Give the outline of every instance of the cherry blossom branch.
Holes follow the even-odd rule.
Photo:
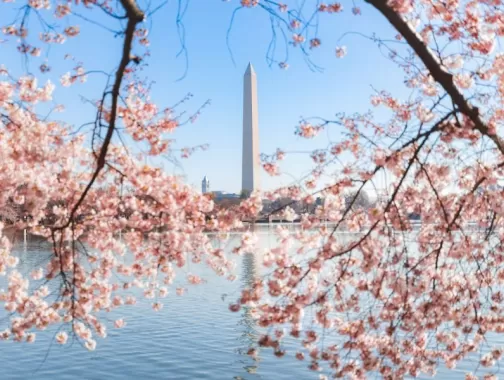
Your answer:
[[[428,172],[425,168],[425,164],[421,162],[421,161],[417,159],[418,164],[419,163],[421,170],[425,175],[429,184],[429,185],[433,191],[440,206],[442,210],[444,218],[446,223],[448,223],[448,215],[445,207],[440,197],[439,193],[436,189],[430,176]]]
[[[123,51],[120,63],[116,73],[115,81],[111,92],[112,98],[110,121],[104,141],[97,159],[96,168],[91,178],[83,192],[71,211],[67,222],[62,226],[58,228],[62,230],[70,225],[76,212],[84,200],[87,194],[93,185],[104,166],[107,153],[115,130],[118,102],[119,94],[123,77],[127,66],[133,58],[131,55],[132,45],[135,29],[137,24],[143,21],[144,17],[143,13],[138,7],[135,0],[121,0],[121,3],[125,10],[128,19],[123,47]]]
[[[431,53],[429,49],[418,36],[417,34],[400,15],[385,0],[364,0],[368,3],[372,5],[386,17],[387,19],[405,39],[421,60],[425,65],[436,82],[440,84],[450,96],[452,100],[459,110],[468,117],[474,124],[476,129],[482,134],[490,138],[496,145],[502,154],[504,154],[504,141],[498,136],[490,131],[488,126],[481,118],[478,108],[471,105],[456,86],[453,80],[453,75],[444,69],[438,59]]]
[[[475,193],[480,186],[487,180],[486,175],[478,180],[476,182],[470,190],[464,197],[461,202],[454,216],[451,221],[447,225],[445,232],[447,233],[451,232],[452,227],[454,226],[460,216],[463,209],[467,201],[467,197]],[[414,270],[424,261],[434,253],[438,256],[442,247],[443,241],[440,242],[440,246],[437,250],[432,251],[417,261],[417,263],[408,270],[408,273]],[[496,169],[504,167],[504,162],[496,165]]]
[[[417,133],[417,135],[406,142],[390,154],[385,157],[385,162],[388,162],[395,155],[423,138],[427,138],[434,133],[440,131],[445,124],[452,116],[456,115],[456,111],[451,111],[435,123],[432,127],[425,131]],[[356,201],[360,193],[369,180],[364,180],[352,200],[351,203],[334,229],[333,234],[343,221]],[[288,207],[294,204],[296,200],[291,201],[282,205],[261,216],[264,217],[268,217],[283,210]],[[337,185],[333,184],[326,187],[311,194],[313,196],[327,191]],[[384,167],[381,165],[377,165],[371,173],[373,176]],[[326,123],[330,123],[332,121],[326,121]],[[390,208],[390,203],[387,207]]]

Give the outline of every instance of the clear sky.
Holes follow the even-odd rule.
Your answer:
[[[178,174],[185,174],[188,182],[199,188],[204,174],[210,179],[212,190],[239,192],[241,180],[242,86],[244,72],[249,61],[254,65],[258,81],[260,152],[272,153],[279,147],[286,151],[307,151],[327,146],[328,138],[337,139],[339,132],[335,125],[312,141],[303,140],[293,134],[300,117],[321,116],[329,119],[339,112],[354,113],[368,110],[371,86],[393,92],[397,96],[408,94],[403,85],[403,73],[383,55],[373,42],[355,35],[348,35],[341,42],[337,41],[344,33],[357,31],[369,35],[375,32],[381,37],[393,39],[395,34],[386,22],[374,9],[362,2],[362,16],[353,16],[349,8],[339,15],[321,15],[319,33],[322,43],[321,47],[313,51],[312,60],[324,69],[323,73],[311,71],[298,48],[289,47],[289,70],[282,70],[276,65],[269,67],[266,61],[266,52],[272,37],[271,25],[268,15],[261,9],[243,9],[237,12],[230,32],[229,41],[235,64],[226,44],[226,36],[237,1],[225,2],[218,0],[191,0],[184,18],[185,44],[188,54],[187,73],[184,56],[176,57],[180,47],[176,25],[177,2],[173,1],[156,13],[150,25],[151,54],[144,74],[155,82],[152,88],[152,98],[163,108],[174,104],[188,92],[194,94],[194,98],[180,109],[191,113],[207,100],[211,98],[211,106],[206,108],[196,123],[184,125],[174,135],[177,147],[209,143],[209,150],[195,153],[190,159],[181,161],[183,168],[176,168],[168,162],[164,162],[165,169]],[[53,66],[53,72],[45,75],[55,82],[61,73],[72,68],[74,63],[60,60],[66,52],[84,62],[86,70],[103,69],[110,71],[116,67],[122,45],[120,40],[107,31],[79,19],[74,19],[81,25],[82,36],[50,49],[49,63]],[[92,108],[81,101],[80,95],[96,100],[103,88],[103,77],[89,77],[88,83],[70,89],[58,87],[55,96],[57,102],[67,104],[67,111],[61,115],[62,119],[78,125],[93,119]],[[292,183],[310,168],[310,161],[307,155],[291,154],[281,166],[284,175],[273,178],[262,172],[262,182],[265,189]],[[13,45],[0,47],[0,61],[17,74],[24,67],[19,53],[14,53]],[[349,54],[343,59],[336,59],[334,48],[338,45],[347,45]],[[4,25],[13,21],[13,13],[0,12],[0,22]],[[30,67],[33,71],[45,58],[32,58]],[[278,42],[278,58],[283,57],[284,47],[281,38]],[[115,21],[103,16],[107,26],[116,27]]]

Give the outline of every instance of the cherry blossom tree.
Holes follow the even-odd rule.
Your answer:
[[[326,48],[316,26],[320,22],[337,22],[337,17],[354,17],[357,26],[362,12],[377,12],[390,22],[392,37],[365,36],[390,55],[414,96],[399,100],[385,88],[370,94],[370,107],[381,107],[389,119],[380,122],[372,111],[356,115],[339,114],[332,120],[314,118],[301,121],[295,133],[308,139],[335,125],[342,130],[341,140],[309,154],[314,170],[297,185],[247,197],[235,208],[211,213],[215,205],[209,197],[196,193],[179,178],[170,176],[131,153],[123,137],[146,149],[142,156],[158,157],[174,151],[170,137],[183,122],[173,107],[157,106],[149,95],[149,85],[141,77],[142,64],[150,57],[147,23],[164,4],[140,4],[134,0],[57,2],[33,0],[1,6],[15,11],[13,23],[2,26],[4,51],[15,49],[27,60],[49,53],[49,46],[77,41],[81,30],[76,20],[97,24],[118,36],[119,59],[111,70],[88,70],[79,61],[71,72],[61,74],[60,86],[80,86],[95,74],[106,77],[105,89],[91,101],[95,111],[80,127],[66,124],[53,115],[63,107],[51,104],[56,85],[36,79],[52,69],[49,63],[40,64],[40,75],[29,71],[17,78],[8,67],[2,67],[0,85],[0,209],[10,210],[15,203],[31,216],[15,225],[47,239],[53,253],[49,263],[24,278],[16,268],[17,260],[6,232],[1,239],[0,272],[8,277],[8,288],[0,293],[0,301],[12,317],[0,338],[34,343],[37,332],[51,325],[64,325],[54,340],[65,345],[71,335],[93,351],[97,337],[105,337],[107,325],[101,313],[136,303],[129,291],[138,287],[159,311],[177,270],[189,260],[210,266],[218,275],[233,278],[233,255],[256,251],[257,236],[248,231],[230,252],[222,248],[227,232],[243,228],[242,220],[262,219],[262,197],[312,204],[322,198],[314,213],[302,213],[299,230],[276,227],[278,244],[261,255],[267,274],[251,284],[229,308],[235,312],[245,306],[267,332],[256,345],[271,348],[275,356],[293,355],[315,371],[328,369],[337,377],[359,379],[378,374],[389,379],[435,373],[438,366],[452,367],[472,355],[477,355],[485,379],[494,379],[503,349],[491,345],[487,337],[504,331],[503,292],[504,270],[502,192],[504,142],[499,127],[504,115],[502,106],[504,59],[498,52],[498,39],[504,32],[504,18],[500,1],[365,0],[361,9],[356,3],[343,4],[304,0],[302,8],[267,0],[233,1],[239,9],[262,8],[275,27],[292,38],[289,45],[308,57],[311,50]],[[369,210],[354,206],[363,190],[372,188],[382,172],[391,179],[386,197]],[[286,152],[282,150],[263,158],[266,172],[277,176]],[[298,217],[288,203],[272,211],[291,221]],[[338,59],[360,47],[330,46]],[[289,336],[300,343],[298,352],[286,352],[284,341]],[[266,57],[284,70],[288,62],[269,50]],[[414,227],[407,216],[412,213],[420,215],[422,225]],[[189,273],[187,283],[200,284],[204,280]],[[50,294],[48,281],[60,284],[55,294]],[[183,157],[205,146],[183,148]],[[117,318],[112,327],[121,328],[128,322]],[[344,194],[355,194],[347,206]],[[64,19],[64,28],[50,21]],[[201,111],[201,107],[188,120],[194,121]]]
[[[0,273],[7,277],[8,289],[0,291],[0,300],[11,317],[0,338],[33,343],[37,332],[53,325],[64,325],[54,340],[65,345],[70,335],[92,351],[96,346],[96,337],[106,337],[107,326],[99,313],[135,303],[131,288],[139,288],[159,311],[175,276],[175,268],[184,266],[187,260],[208,265],[222,276],[231,275],[233,264],[206,233],[213,230],[224,232],[241,227],[240,216],[221,212],[220,219],[207,220],[206,215],[213,210],[213,202],[206,196],[196,193],[178,177],[170,176],[157,167],[145,165],[143,157],[157,157],[173,151],[170,135],[185,122],[176,108],[190,99],[190,94],[173,107],[160,108],[150,99],[148,83],[141,79],[139,72],[149,53],[146,22],[159,8],[142,8],[133,0],[113,3],[89,1],[70,3],[31,0],[22,4],[3,4],[2,9],[13,14],[14,22],[1,28],[5,39],[2,51],[15,48],[27,61],[44,53],[48,58],[52,44],[69,43],[80,34],[80,27],[73,23],[78,19],[107,28],[98,16],[107,18],[110,28],[115,21],[121,42],[119,59],[112,71],[86,70],[80,61],[71,72],[61,73],[60,86],[78,86],[94,75],[105,76],[106,87],[90,101],[95,109],[80,126],[68,125],[52,115],[65,107],[52,104],[54,84],[49,81],[41,84],[27,66],[25,74],[16,78],[7,66],[0,69],[0,136],[2,166],[0,206],[5,221],[15,222],[14,228],[24,229],[47,240],[52,250],[51,260],[31,272],[31,279],[23,277],[16,267],[19,260],[11,251],[12,243],[6,230],[7,224],[2,224]],[[9,216],[17,207],[30,217],[17,220]],[[50,59],[38,67],[42,75],[52,71]],[[182,148],[181,156],[186,157],[203,146]],[[187,283],[199,284],[203,279],[189,273]],[[123,143],[125,137],[141,148],[130,153],[131,145]],[[196,120],[206,103],[188,118],[188,123]],[[124,327],[126,321],[120,318],[111,325],[116,328]],[[61,28],[53,20],[66,20]],[[49,282],[59,284],[52,292]],[[177,287],[176,292],[181,295],[185,289]]]
[[[337,127],[342,131],[341,140],[310,155],[315,165],[312,175],[299,186],[277,190],[268,195],[273,199],[286,196],[311,202],[320,195],[325,203],[312,215],[302,215],[302,230],[294,233],[278,227],[278,245],[265,253],[263,263],[272,273],[244,292],[236,305],[255,305],[258,323],[272,332],[259,339],[258,346],[270,347],[277,356],[286,355],[284,342],[286,334],[299,340],[303,348],[294,355],[315,370],[329,367],[337,378],[363,379],[377,374],[390,379],[423,374],[433,375],[439,367],[454,368],[458,362],[470,357],[479,359],[478,374],[467,373],[466,379],[495,379],[497,372],[496,365],[502,354],[502,348],[491,344],[487,337],[503,331],[502,245],[503,231],[501,209],[503,165],[502,114],[502,56],[498,48],[499,37],[504,33],[501,3],[484,1],[425,1],[365,0],[361,7],[354,2],[325,4],[317,1],[284,4],[273,1],[243,1],[240,5],[246,8],[262,8],[272,21],[272,28],[291,38],[288,43],[308,58],[311,50],[325,48],[318,26],[324,22],[337,23],[340,17],[354,17],[357,26],[362,12],[377,12],[390,23],[390,36],[359,35],[374,42],[404,74],[406,87],[413,93],[408,99],[398,99],[386,89],[370,92],[370,108],[379,108],[389,116],[387,120],[379,121],[374,112],[349,116],[341,113],[333,120],[314,118],[302,121],[296,130],[297,135],[310,139],[326,129]],[[370,210],[354,207],[362,190],[376,188],[377,176],[385,174],[389,179],[387,195]],[[274,176],[281,171],[281,159],[274,154],[265,158],[265,169]],[[335,58],[342,58],[359,46],[328,46],[335,51]],[[268,51],[268,60],[283,69],[288,68],[288,62],[277,57],[275,51]],[[422,226],[413,226],[407,217],[413,213],[421,216]],[[351,191],[355,195],[346,207],[344,195]],[[339,230],[354,231],[355,235],[340,235]],[[330,174],[333,180],[327,183],[324,174]],[[320,222],[333,221],[330,227]]]

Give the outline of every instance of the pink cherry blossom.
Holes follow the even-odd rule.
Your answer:
[[[433,120],[435,116],[430,110],[426,108],[421,105],[419,105],[416,110],[416,115],[420,122],[427,123]]]
[[[279,171],[279,169],[277,165],[273,163],[264,163],[263,166],[264,170],[270,175],[272,176],[276,176],[280,174]]]
[[[187,277],[189,283],[195,285],[201,284],[203,280],[202,279],[202,278],[196,275],[190,274]]]
[[[341,12],[343,9],[342,5],[338,2],[333,2],[335,3],[329,4],[327,5],[322,3],[322,4],[319,5],[318,10],[319,12],[336,13]]]
[[[119,329],[124,327],[125,325],[126,327],[126,322],[122,319],[117,319],[114,323],[114,327],[118,328]]]
[[[59,332],[56,336],[56,341],[60,344],[65,344],[67,342],[68,338],[68,336],[66,332]]]
[[[293,40],[293,44],[295,45],[303,43],[305,41],[305,37],[299,34],[293,34],[292,38]]]
[[[231,304],[229,307],[230,311],[234,312],[238,312],[241,308],[239,304]]]
[[[157,312],[161,310],[163,307],[164,306],[160,303],[156,302],[152,304],[152,306],[153,310]]]
[[[455,84],[459,87],[463,89],[468,89],[472,87],[474,83],[474,81],[471,75],[469,74],[463,73],[465,74],[456,74],[453,79]]]
[[[298,128],[297,134],[305,138],[312,138],[316,136],[323,128],[320,126],[315,126],[309,123],[305,122],[302,122]]]
[[[463,58],[459,55],[453,55],[455,56],[450,56],[445,59],[443,63],[448,68],[454,70],[462,68],[464,64],[464,62]]]
[[[291,207],[287,206],[284,210],[281,217],[288,221],[294,221],[297,216],[295,212]]]
[[[347,50],[346,46],[340,46],[336,47],[336,57],[338,58],[342,58],[347,54]]]
[[[31,272],[31,276],[33,280],[39,280],[43,278],[43,269],[41,268],[38,269]]]
[[[259,2],[259,0],[241,0],[241,5],[244,7],[256,7]]]
[[[96,341],[92,339],[88,339],[84,344],[86,348],[90,351],[94,351],[96,348]]]

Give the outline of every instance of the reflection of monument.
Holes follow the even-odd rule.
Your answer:
[[[257,88],[257,81],[256,74],[250,62],[244,75],[243,104],[243,133],[242,168],[242,190],[251,191],[259,189],[260,185],[260,167],[259,144],[258,117]]]
[[[237,351],[246,356],[249,349],[256,346],[257,341],[259,337],[259,334],[256,329],[256,323],[249,307],[242,307],[242,317],[239,322],[239,324],[243,329],[240,337],[240,341],[244,346]],[[253,253],[245,253],[242,257],[242,287],[245,288],[251,287],[257,279],[259,274],[257,258]],[[254,373],[257,369],[257,361],[260,359],[254,359],[255,364],[249,365],[245,365],[244,368],[248,373]],[[245,364],[247,362],[241,362]]]
[[[259,276],[259,263],[257,259],[257,254],[253,253],[244,253],[242,262],[243,266],[242,273],[242,284],[244,288],[252,286]]]

